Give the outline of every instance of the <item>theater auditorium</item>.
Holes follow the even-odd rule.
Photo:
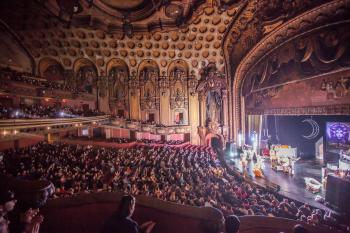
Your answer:
[[[350,233],[350,0],[1,0],[0,8],[0,233],[209,233]]]

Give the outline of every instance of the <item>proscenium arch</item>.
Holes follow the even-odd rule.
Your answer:
[[[128,77],[130,75],[129,70],[129,68],[126,62],[121,59],[117,58],[113,58],[109,61],[108,62],[106,66],[106,74],[108,77],[110,70],[111,70],[115,67],[124,67],[126,69]]]
[[[350,0],[336,0],[314,8],[306,12],[295,18],[290,20],[276,28],[276,29],[261,40],[250,50],[237,67],[233,80],[232,108],[233,118],[233,135],[236,140],[240,130],[244,133],[245,127],[244,116],[245,118],[244,100],[241,98],[242,94],[242,85],[245,78],[250,69],[276,49],[299,36],[306,34],[316,28],[320,29],[320,28],[329,26],[332,21],[339,19],[340,16],[344,16],[349,13],[346,7],[350,5]]]
[[[50,67],[54,65],[58,65],[59,66],[63,69],[63,67],[61,63],[54,59],[50,57],[45,57],[40,60],[38,64],[38,74],[42,77],[44,77],[44,72]]]

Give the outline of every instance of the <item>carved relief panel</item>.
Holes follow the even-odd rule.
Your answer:
[[[259,113],[268,111],[271,109],[319,106],[324,106],[347,103],[349,90],[348,71],[350,66],[349,43],[346,42],[350,39],[349,26],[343,27],[331,28],[317,31],[314,33],[299,37],[280,47],[260,61],[247,75],[242,87],[242,92],[245,97],[246,110],[250,113]]]
[[[179,108],[183,108],[187,109],[188,107],[188,100],[187,79],[187,75],[185,70],[181,67],[175,67],[173,71],[170,72],[170,108],[172,109]]]
[[[169,74],[169,81],[170,99],[169,97],[171,116],[171,123],[178,125],[188,124],[188,107],[189,103],[188,92],[188,67],[184,60],[177,60],[172,63],[169,67],[168,76]]]

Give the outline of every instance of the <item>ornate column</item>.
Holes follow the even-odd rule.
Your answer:
[[[206,131],[207,131],[205,125],[206,114],[205,99],[205,95],[198,94],[199,108],[199,123],[198,132],[200,139],[200,143],[201,145],[205,145],[205,141]]]
[[[203,95],[198,95],[199,107],[199,126],[201,127],[205,127],[205,113],[206,115],[205,111],[206,107],[205,109],[205,96]]]
[[[228,100],[227,96],[228,92],[225,88],[223,91],[222,89],[222,99],[223,109],[222,107],[223,113],[223,124],[222,133],[224,137],[226,142],[229,140],[228,135],[229,131],[228,122],[228,116],[229,118],[228,111]]]
[[[200,140],[198,132],[198,128],[200,125],[200,114],[199,97],[198,92],[197,94],[196,89],[198,82],[194,75],[192,75],[194,74],[190,75],[188,81],[189,101],[188,112],[189,124],[191,127],[191,143],[196,145],[200,145]]]

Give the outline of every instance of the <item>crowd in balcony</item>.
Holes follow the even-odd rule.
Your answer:
[[[77,92],[77,89],[73,87],[69,87],[69,86],[61,82],[56,82],[44,79],[40,77],[33,76],[33,74],[25,72],[20,72],[9,69],[4,68],[0,70],[0,76],[1,84],[3,85],[11,81],[19,82],[24,83],[48,90],[60,90],[72,92]]]
[[[195,206],[210,206],[220,209],[226,215],[253,215],[276,216],[301,220],[316,225],[338,226],[336,220],[331,214],[304,204],[299,206],[289,199],[281,198],[262,188],[256,187],[228,173],[215,158],[215,154],[207,151],[205,147],[189,145],[181,148],[138,146],[133,148],[123,149],[61,144],[48,144],[43,142],[28,148],[6,151],[2,154],[3,160],[0,164],[0,172],[7,175],[32,179],[47,179],[54,183],[56,189],[55,196],[60,197],[73,195],[77,193],[106,190],[111,191],[120,191],[134,195],[145,195],[180,204]]]
[[[18,107],[5,107],[0,105],[0,119],[30,119],[61,118],[65,118],[84,117],[102,115],[104,114],[95,110],[91,110],[85,111],[80,108],[75,108],[68,106],[55,107],[51,106],[47,106],[38,104],[26,105],[21,105]]]

